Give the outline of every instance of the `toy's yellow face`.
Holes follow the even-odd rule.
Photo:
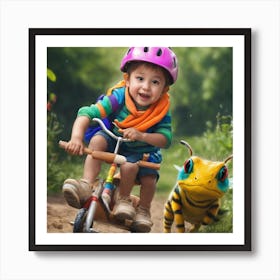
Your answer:
[[[183,167],[178,176],[178,183],[182,190],[190,191],[195,196],[199,197],[200,201],[202,199],[218,198],[222,197],[229,187],[228,172],[227,168],[224,162],[216,162],[205,160],[195,156],[193,156],[185,162]]]

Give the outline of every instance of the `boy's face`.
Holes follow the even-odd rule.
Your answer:
[[[126,78],[126,86],[128,87],[130,95],[137,104],[141,106],[148,106],[158,101],[162,94],[168,90],[168,87],[166,86],[166,82],[164,74],[159,68],[150,67],[146,65],[141,65],[130,73],[129,77]]]

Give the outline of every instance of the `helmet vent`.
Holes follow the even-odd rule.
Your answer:
[[[148,47],[144,47],[144,52],[148,52],[149,50],[149,48]]]
[[[127,52],[127,55],[131,52],[131,48],[129,48]]]
[[[157,56],[161,56],[162,54],[162,49],[159,49],[157,52]]]
[[[176,60],[177,59],[173,58],[173,67],[176,68],[177,64]]]

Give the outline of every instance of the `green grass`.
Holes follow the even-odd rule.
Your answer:
[[[209,233],[213,232],[218,233],[232,233],[233,231],[233,226],[232,221],[233,223],[232,203],[232,198],[233,192],[231,188],[225,195],[222,200],[222,205],[221,209],[223,213],[219,215],[218,216],[219,221],[215,222],[214,223],[207,226],[202,226],[198,232]]]
[[[174,165],[176,165],[180,167],[183,166],[184,161],[189,157],[189,153],[187,149],[182,145],[179,142],[175,141],[173,145],[168,149],[166,150],[162,150],[163,158],[163,162],[161,163],[160,174],[160,180],[159,178],[158,184],[157,191],[162,194],[169,193],[173,187],[175,185],[178,172]]]

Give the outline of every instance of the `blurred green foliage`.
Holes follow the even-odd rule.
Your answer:
[[[176,136],[186,136],[201,135],[208,127],[208,123],[215,124],[217,114],[224,115],[232,115],[232,48],[220,47],[189,47],[187,48],[177,47],[173,49],[178,58],[179,64],[179,73],[177,82],[170,89],[172,118],[173,122],[173,129]],[[52,91],[56,92],[58,99],[52,109],[57,115],[59,121],[64,127],[60,137],[67,139],[70,137],[71,129],[73,122],[80,107],[94,103],[99,95],[105,93],[107,89],[123,78],[119,68],[121,60],[127,49],[128,48],[104,47],[69,47],[65,48],[50,47],[47,51],[47,58],[48,68],[53,70],[56,75],[56,83],[48,81],[48,88]]]
[[[59,134],[62,132],[62,128],[57,118],[56,113],[52,112],[52,108],[56,101],[56,95],[54,92],[50,91],[50,87],[48,87],[47,95],[47,177],[48,191],[52,190],[57,191],[55,183],[59,181],[61,176],[65,176],[63,172],[59,167],[57,163],[58,161],[58,149],[57,142]],[[48,68],[47,71],[47,75],[48,83],[54,83],[56,80],[56,75],[52,70]]]

